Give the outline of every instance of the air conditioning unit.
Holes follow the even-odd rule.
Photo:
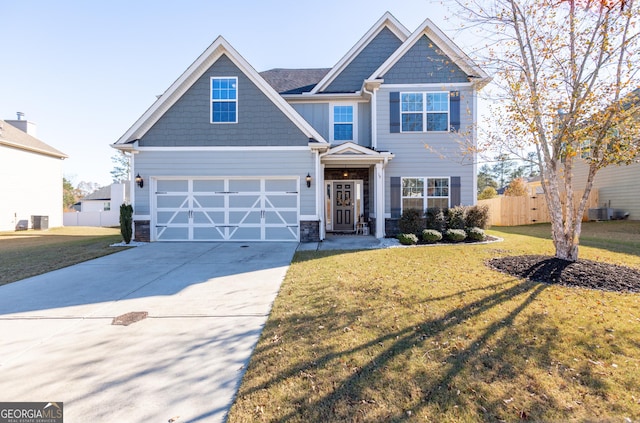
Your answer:
[[[602,220],[610,220],[612,215],[612,209],[608,208],[590,208],[588,211],[588,216],[589,220],[595,221]]]

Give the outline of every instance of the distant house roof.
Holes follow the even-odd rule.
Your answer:
[[[92,193],[84,197],[81,201],[92,200],[110,200],[111,196],[111,185],[100,188]]]
[[[107,186],[100,188],[92,193],[82,198],[79,202],[90,200],[97,201],[102,200],[107,201],[111,200],[112,195],[111,194],[111,189],[112,185]],[[130,185],[127,181],[123,183],[125,191],[125,197],[128,198],[129,196]]]
[[[32,136],[8,123],[3,120],[0,120],[0,144],[22,150],[29,151],[54,157],[64,159],[68,157],[67,155]]]
[[[266,82],[274,88],[279,94],[300,94],[304,92],[310,92],[315,86],[331,69],[329,68],[301,69],[288,69],[276,68],[259,73]]]

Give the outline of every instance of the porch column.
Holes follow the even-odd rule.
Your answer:
[[[385,234],[385,225],[384,206],[385,202],[384,193],[384,168],[383,163],[376,163],[375,168],[375,203],[376,217],[375,238],[384,238]]]
[[[327,221],[325,199],[326,192],[324,176],[325,172],[325,164],[318,159],[319,170],[319,174],[317,178],[318,184],[320,185],[319,194],[317,200],[319,205],[318,210],[319,217],[320,223],[319,234],[320,240],[324,240],[326,236],[326,227]]]

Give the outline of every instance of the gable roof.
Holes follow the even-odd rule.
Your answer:
[[[390,160],[394,158],[394,154],[387,151],[378,151],[349,141],[344,143],[334,146],[320,155],[322,163],[348,163],[352,164],[357,162],[363,164],[367,164],[378,163]]]
[[[403,43],[411,33],[390,13],[386,12],[352,48],[328,73],[311,91],[311,94],[315,94],[327,88],[335,79],[367,46],[385,27],[392,31]]]
[[[113,146],[117,148],[121,145],[132,143],[144,136],[153,126],[220,57],[224,55],[230,59],[247,77],[268,98],[308,137],[322,143],[327,141],[301,117],[258,73],[223,37],[219,36],[196,60],[151,106],[125,133]]]
[[[106,201],[111,200],[112,196],[112,188],[116,183],[103,187],[102,187],[80,199],[78,203],[83,201],[94,200],[92,201],[101,200]],[[129,198],[130,185],[129,180],[125,182],[119,183],[116,184],[123,184],[125,193],[124,191],[125,198]]]
[[[378,69],[373,73],[369,79],[382,79],[387,72],[410,50],[424,34],[457,65],[461,69],[465,72],[470,80],[476,80],[480,88],[485,85],[490,81],[490,77],[478,66],[445,34],[429,19],[427,18],[404,42]]]
[[[46,155],[57,158],[64,159],[69,157],[67,155],[32,136],[15,127],[6,121],[0,120],[0,144],[19,149]]]
[[[278,68],[260,72],[260,74],[279,94],[300,94],[304,92],[308,92],[332,69],[328,68],[306,69],[287,69]]]

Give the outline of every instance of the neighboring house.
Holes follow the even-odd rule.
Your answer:
[[[62,160],[68,156],[36,138],[36,125],[24,119],[22,113],[18,113],[18,120],[0,120],[0,231],[10,231],[35,227],[42,229],[50,227],[58,227],[63,225],[63,181]]]
[[[119,226],[119,206],[124,203],[129,203],[129,195],[130,185],[127,181],[126,183],[116,183],[99,189],[83,198],[72,206],[76,212],[70,212],[64,213],[64,226]]]
[[[593,189],[597,190],[599,207],[617,210],[616,216],[623,216],[627,213],[630,220],[640,220],[640,181],[640,160],[635,162],[628,165],[612,165],[599,169],[594,179]],[[585,185],[588,173],[588,165],[583,159],[578,159],[575,163],[573,178],[575,188],[581,190]],[[640,87],[629,95],[630,103],[638,106],[640,102]],[[581,156],[589,154],[588,144],[584,146]]]
[[[353,232],[365,225],[377,238],[397,232],[397,222],[404,208],[446,207],[475,203],[476,172],[475,157],[462,155],[462,133],[470,143],[475,144],[476,94],[490,78],[428,19],[412,33],[387,12],[332,69],[275,69],[259,74],[222,36],[217,39],[132,126],[112,147],[132,154],[132,175],[140,176],[142,185],[132,190],[136,239],[155,241],[192,240],[231,241],[258,240],[305,241],[323,240],[327,231]]]

